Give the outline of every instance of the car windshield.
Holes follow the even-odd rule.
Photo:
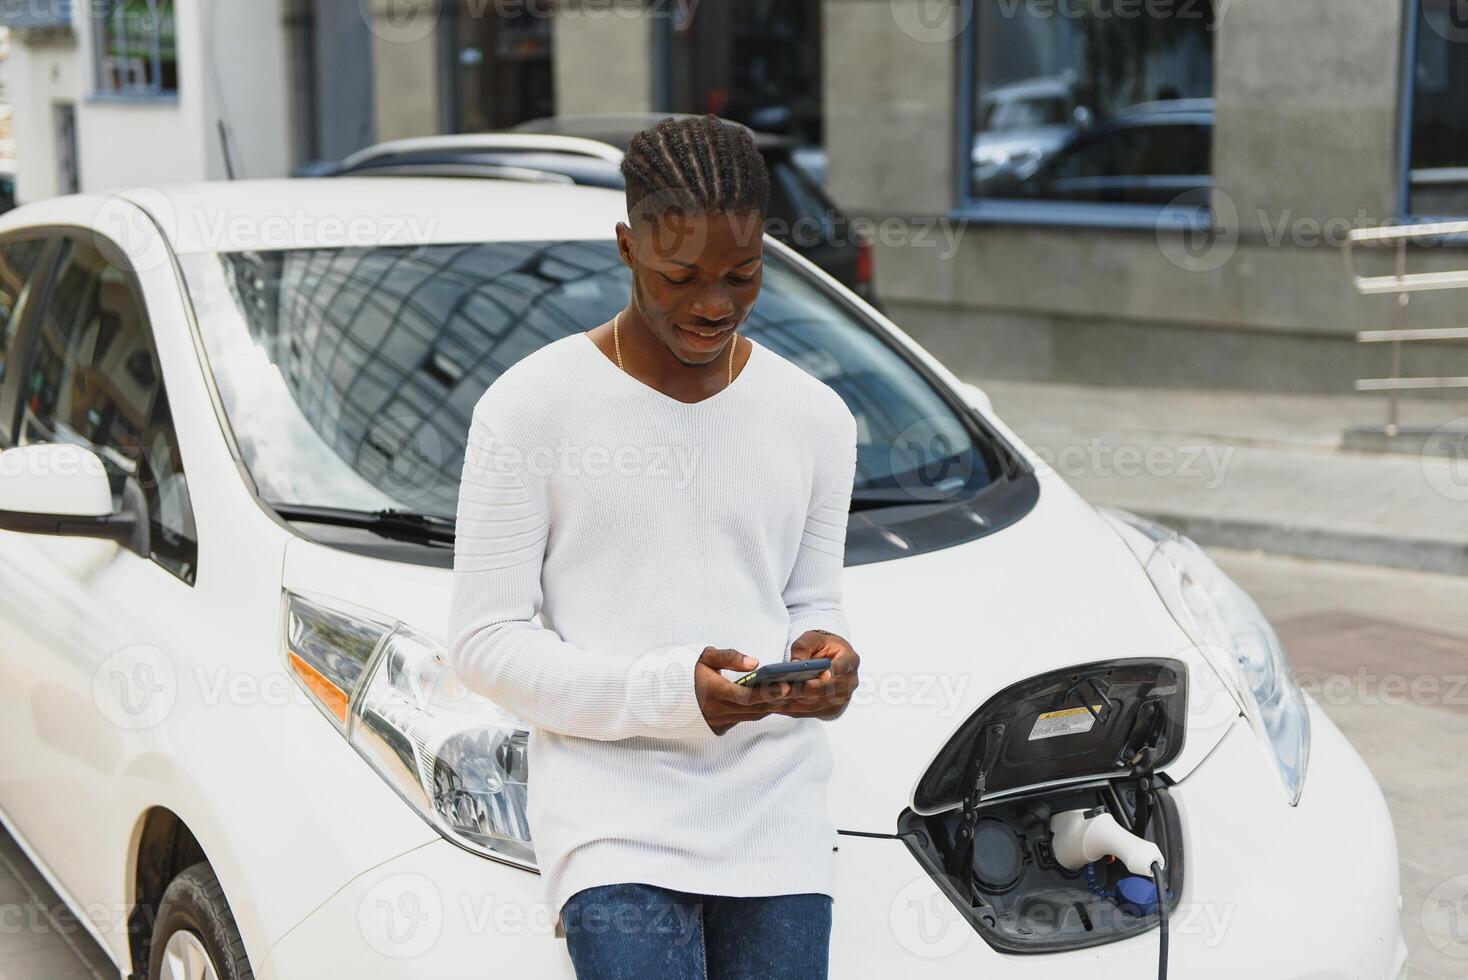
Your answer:
[[[180,258],[210,365],[235,443],[260,495],[271,503],[375,512],[390,509],[454,518],[471,412],[485,389],[509,366],[546,343],[605,322],[627,302],[631,274],[611,240],[529,241],[189,254]],[[853,507],[940,501],[981,489],[1001,476],[1003,450],[970,418],[966,424],[920,372],[880,338],[871,326],[775,249],[768,247],[761,296],[741,331],[823,380],[843,397],[858,422],[858,464]]]

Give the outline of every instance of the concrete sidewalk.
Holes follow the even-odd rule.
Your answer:
[[[1354,427],[1381,423],[1386,417],[1385,400],[1378,397],[1290,396],[1248,392],[1201,392],[972,379],[989,393],[998,414],[1088,499],[1138,512],[1173,526],[1207,545],[1468,575],[1468,400],[1424,399],[1403,401],[1403,425],[1446,429],[1424,454],[1384,453],[1342,448],[1346,432]]]

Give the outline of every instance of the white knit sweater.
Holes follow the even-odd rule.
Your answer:
[[[815,892],[832,895],[837,840],[825,797],[832,760],[823,721],[775,714],[714,735],[695,700],[693,664],[706,646],[734,648],[762,663],[789,659],[790,643],[807,629],[826,629],[850,640],[839,586],[856,458],[856,421],[839,394],[758,341],[731,385],[696,403],[683,403],[624,372],[582,332],[546,344],[510,367],[482,394],[473,411],[459,500],[448,636],[452,666],[464,683],[530,725],[528,823],[552,916],[577,891],[600,883],[645,882],[692,892],[744,896]]]

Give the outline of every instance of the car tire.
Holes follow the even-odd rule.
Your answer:
[[[208,979],[210,968],[217,980],[253,980],[253,975],[239,931],[217,878],[208,863],[201,861],[183,870],[168,885],[160,902],[151,944],[147,974],[148,980],[196,980],[197,972],[180,971],[180,954],[186,952],[196,958],[201,946],[209,962],[202,976]]]

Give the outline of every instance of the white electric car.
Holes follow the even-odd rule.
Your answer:
[[[467,431],[477,399],[502,370],[547,342],[607,320],[629,291],[612,232],[625,207],[619,192],[512,180],[368,177],[199,184],[32,202],[0,217],[0,802],[4,825],[128,978],[311,980],[322,978],[573,977],[571,963],[544,906],[526,814],[526,731],[456,683],[444,660],[454,518]],[[877,312],[778,242],[767,240],[763,292],[744,332],[833,387],[858,419],[860,448],[842,587],[864,680],[845,716],[827,723],[835,759],[828,804],[841,831],[831,950],[832,976],[1055,980],[1156,976],[1166,910],[1171,974],[1192,979],[1393,980],[1404,967],[1396,845],[1384,798],[1359,756],[1299,686],[1260,611],[1189,541],[1130,515],[1090,507],[992,414],[988,401]],[[1162,903],[1146,868],[1105,857],[1128,847],[1164,858]],[[1116,846],[1062,835],[1105,821],[1123,838]]]

